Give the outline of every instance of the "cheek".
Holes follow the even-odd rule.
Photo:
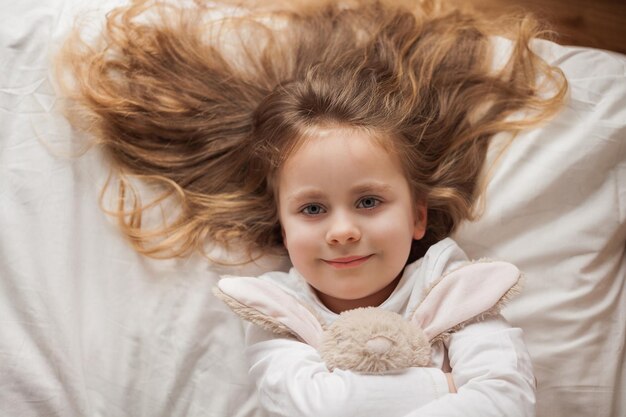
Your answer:
[[[371,223],[371,231],[376,234],[377,237],[383,237],[387,240],[393,241],[397,240],[401,242],[412,240],[412,236],[414,225],[413,220],[409,218],[403,213],[399,212],[377,220]]]
[[[395,254],[400,258],[407,257],[413,240],[414,224],[413,219],[409,218],[403,213],[395,213],[372,223],[369,232],[371,239],[375,239],[380,246],[385,248],[387,253],[391,253]]]
[[[286,248],[293,263],[297,263],[300,259],[309,254],[314,248],[317,237],[315,236],[313,231],[300,224],[287,221],[283,225],[282,230],[284,246]]]

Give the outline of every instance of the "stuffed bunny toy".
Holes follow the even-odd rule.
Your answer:
[[[214,293],[243,318],[278,334],[293,336],[317,349],[330,371],[336,368],[366,373],[379,373],[419,366],[429,366],[431,344],[446,337],[470,321],[496,314],[509,297],[517,291],[520,272],[515,266],[504,262],[483,261],[468,264],[437,279],[424,296],[417,308],[407,319],[396,313],[375,307],[359,308],[342,312],[330,326],[319,318],[314,309],[276,284],[252,277],[225,277],[219,281]]]

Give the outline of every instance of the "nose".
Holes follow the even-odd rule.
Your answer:
[[[359,241],[361,237],[361,231],[358,225],[348,215],[336,214],[331,220],[332,222],[327,230],[326,239],[329,244],[333,245],[350,243]]]
[[[389,339],[383,336],[375,336],[366,342],[365,350],[375,355],[382,355],[386,353],[392,348],[393,342]]]

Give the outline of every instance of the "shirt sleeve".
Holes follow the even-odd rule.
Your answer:
[[[383,415],[387,417],[400,417],[427,404],[436,399],[448,396],[448,386],[446,376],[439,368],[412,368],[391,374],[363,374],[336,369],[332,372],[328,370],[316,349],[304,343],[290,339],[277,337],[255,325],[247,325],[246,337],[248,346],[246,351],[250,366],[250,374],[257,386],[260,403],[270,416],[329,417],[379,417]]]
[[[404,417],[461,417],[488,417],[493,416],[522,417],[535,417],[535,384],[530,357],[523,342],[521,329],[512,327],[500,316],[483,321],[473,323],[450,337],[447,343],[448,351],[454,381],[459,393],[439,398],[408,414]]]

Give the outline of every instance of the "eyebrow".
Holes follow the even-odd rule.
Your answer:
[[[388,191],[392,188],[389,184],[375,181],[366,182],[353,187],[352,192],[355,194],[376,193],[383,193]]]
[[[312,200],[319,200],[324,197],[324,193],[317,189],[305,188],[306,189],[299,190],[293,193],[287,197],[287,201],[291,203]]]
[[[388,184],[374,181],[358,184],[351,189],[351,193],[357,195],[371,193],[384,193],[389,191],[392,187]],[[325,198],[325,193],[319,189],[313,188],[304,188],[306,189],[299,190],[288,196],[287,199],[290,202],[297,202],[311,200],[319,200]]]

